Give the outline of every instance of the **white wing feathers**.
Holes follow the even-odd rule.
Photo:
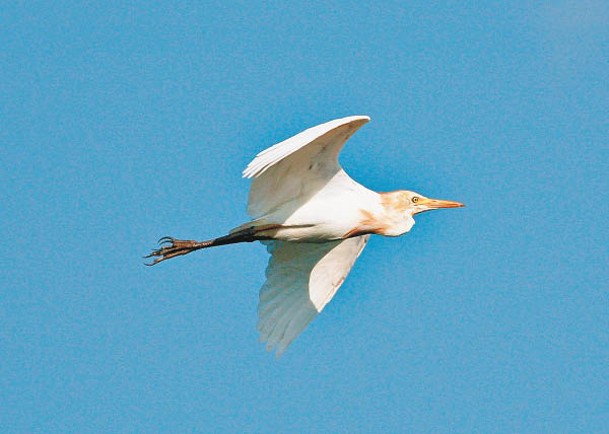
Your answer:
[[[271,256],[266,272],[267,280],[261,289],[258,310],[258,326],[261,341],[266,341],[269,350],[276,346],[278,356],[299,335],[332,298],[345,279],[368,239],[367,235],[325,243],[302,243],[279,241],[264,241]],[[248,202],[248,213],[255,219],[262,221],[280,208],[284,217],[295,211],[322,189],[332,187],[338,194],[358,186],[342,169],[338,162],[338,154],[349,137],[370,119],[366,116],[351,116],[322,124],[304,131],[259,153],[243,172],[244,177],[253,179]]]
[[[258,177],[274,164],[304,147],[328,133],[345,126],[349,134],[341,140],[337,141],[338,146],[337,153],[351,135],[361,126],[371,119],[367,116],[352,116],[334,120],[305,130],[300,133],[274,145],[260,152],[253,161],[249,163],[247,167],[243,172],[243,176],[246,178]]]
[[[261,289],[258,310],[258,327],[261,341],[266,341],[268,351],[276,346],[277,355],[281,355],[292,341],[298,336],[333,297],[341,285],[368,241],[369,235],[325,243],[295,243],[279,241],[267,242],[268,251],[272,254],[266,272],[267,280]]]
[[[245,178],[254,178],[250,191],[248,206],[248,212],[252,217],[257,218],[269,213],[279,206],[296,198],[305,200],[327,184],[336,174],[342,170],[338,162],[338,154],[349,137],[370,119],[366,116],[353,116],[331,121],[308,129],[259,153],[243,172]]]

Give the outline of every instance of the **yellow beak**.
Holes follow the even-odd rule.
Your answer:
[[[427,207],[420,212],[429,210],[447,208],[453,208],[464,207],[465,205],[461,203],[454,201],[434,199],[425,198],[421,198],[417,203],[418,206],[422,205]]]

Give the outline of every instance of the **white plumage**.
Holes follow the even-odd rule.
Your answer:
[[[351,269],[355,261],[367,243],[369,234],[344,240],[321,243],[299,243],[279,241],[268,242],[268,250],[272,256],[266,271],[267,280],[260,290],[260,298],[258,308],[258,327],[261,341],[267,341],[267,350],[271,350],[276,344],[278,356],[282,354],[288,346],[322,310],[335,294]]]
[[[352,116],[331,121],[306,130],[259,153],[243,172],[244,177],[253,178],[247,208],[252,220],[237,227],[225,236],[205,241],[182,240],[166,237],[161,240],[164,246],[152,252],[148,257],[156,257],[150,265],[203,248],[241,242],[262,241],[271,255],[266,272],[266,281],[261,289],[258,310],[258,328],[261,340],[266,341],[268,350],[275,348],[280,355],[327,304],[337,292],[372,234],[398,236],[410,230],[414,224],[413,216],[417,213],[434,209],[464,206],[458,202],[430,199],[412,191],[398,191],[380,194],[366,188],[349,177],[338,163],[338,154],[349,137],[370,119],[366,116]]]
[[[332,121],[306,130],[259,153],[243,172],[244,177],[254,177],[250,192],[248,207],[249,214],[266,224],[300,224],[293,217],[293,213],[320,215],[331,215],[331,208],[337,208],[351,198],[353,190],[357,193],[370,191],[348,177],[338,163],[338,154],[346,141],[355,131],[370,119],[366,116],[354,116]],[[276,345],[278,356],[299,335],[332,298],[345,279],[370,236],[364,235],[358,237],[324,243],[272,241],[268,243],[268,251],[272,256],[266,271],[267,280],[260,291],[258,328],[261,340],[266,342],[269,350]],[[319,204],[313,200],[316,196],[324,196],[324,192],[334,196],[334,203],[327,201],[322,197]],[[347,233],[353,222],[343,221],[341,235]],[[308,216],[302,221],[310,224],[313,220]],[[371,192],[370,197],[374,198],[377,193]],[[328,239],[325,233],[318,236]]]
[[[259,153],[243,172],[244,177],[253,179],[248,200],[248,213],[255,219],[280,210],[286,216],[300,208],[321,191],[332,188],[341,190],[357,188],[366,189],[349,178],[338,163],[338,154],[349,137],[370,119],[365,116],[354,116],[332,121],[306,130]]]

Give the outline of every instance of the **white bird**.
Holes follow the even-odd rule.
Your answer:
[[[259,153],[243,172],[244,178],[253,178],[247,210],[252,220],[233,229],[228,235],[202,242],[165,237],[160,240],[161,247],[146,257],[156,257],[150,265],[203,248],[234,243],[260,241],[265,244],[271,256],[266,272],[267,279],[260,290],[258,310],[258,327],[261,341],[266,341],[268,350],[276,349],[280,356],[288,346],[324,308],[340,287],[372,234],[395,237],[406,233],[414,226],[414,214],[435,209],[461,207],[465,205],[453,201],[430,199],[411,191],[398,191],[377,193],[366,188],[349,177],[338,162],[338,155],[345,142],[363,125],[369,121],[368,116],[352,116],[331,121],[308,129]]]

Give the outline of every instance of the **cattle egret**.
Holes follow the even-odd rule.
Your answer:
[[[266,272],[266,281],[260,290],[258,310],[258,327],[261,341],[266,342],[268,351],[275,348],[279,356],[321,311],[336,293],[372,234],[394,237],[406,233],[414,226],[414,214],[436,209],[461,207],[465,205],[458,202],[428,198],[412,191],[374,192],[354,181],[341,167],[338,161],[338,155],[345,142],[363,125],[369,121],[368,116],[353,116],[331,121],[306,130],[259,153],[243,172],[244,178],[253,178],[247,208],[252,220],[233,229],[227,235],[205,241],[183,240],[166,237],[159,240],[160,248],[151,252],[147,257],[154,259],[151,265],[204,248],[234,243],[261,241],[271,255]]]

